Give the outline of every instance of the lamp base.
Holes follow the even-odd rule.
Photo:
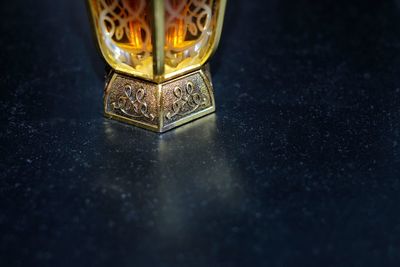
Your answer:
[[[211,113],[215,111],[215,104],[210,73],[207,65],[198,70],[177,78],[157,84],[146,81],[113,71],[109,74],[105,88],[104,101],[104,108],[105,116],[114,119],[157,132],[164,132],[181,125]]]

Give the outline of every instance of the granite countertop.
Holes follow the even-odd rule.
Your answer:
[[[107,119],[102,116],[102,93],[105,65],[96,49],[85,7],[84,1],[14,0],[3,4],[0,28],[0,151],[0,266],[331,266],[400,266],[400,1],[274,0],[229,1],[221,44],[211,63],[217,108],[215,114],[161,135]]]

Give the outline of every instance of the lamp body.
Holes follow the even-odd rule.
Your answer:
[[[155,131],[162,132],[197,118],[213,112],[215,108],[211,78],[206,62],[217,47],[221,32],[226,0],[88,0],[95,32],[102,55],[112,69],[107,79],[104,98],[105,115],[120,120]]]

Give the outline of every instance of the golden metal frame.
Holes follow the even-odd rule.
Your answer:
[[[211,113],[215,111],[215,103],[210,74],[207,64],[203,67],[196,71],[162,83],[153,83],[139,79],[133,78],[124,74],[113,71],[109,74],[109,80],[106,84],[104,98],[104,110],[105,116],[135,125],[150,130],[157,132],[164,132],[181,125]]]
[[[97,43],[104,58],[113,70],[109,76],[105,89],[104,102],[104,111],[106,116],[157,132],[163,132],[215,111],[215,105],[211,77],[206,63],[215,51],[219,43],[222,30],[226,4],[227,0],[220,0],[216,13],[217,19],[215,33],[206,54],[200,64],[193,65],[170,74],[165,75],[164,62],[165,29],[164,24],[165,17],[164,0],[150,0],[152,14],[151,23],[153,50],[153,78],[140,76],[139,74],[116,63],[103,45],[99,38]],[[180,111],[175,114],[179,119],[170,121],[165,113],[174,108],[173,112]],[[97,36],[100,36],[99,27],[96,27],[94,15],[92,20]],[[93,15],[95,11],[92,1],[88,0],[90,10]],[[172,88],[170,84],[179,85]]]

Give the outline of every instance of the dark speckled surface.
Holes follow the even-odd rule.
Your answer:
[[[211,63],[218,111],[214,115],[160,135],[105,119],[102,115],[102,95],[104,64],[95,49],[83,1],[15,0],[3,5],[0,29],[0,123],[0,266],[303,266],[400,266],[400,1],[275,0],[229,1],[221,46]]]

